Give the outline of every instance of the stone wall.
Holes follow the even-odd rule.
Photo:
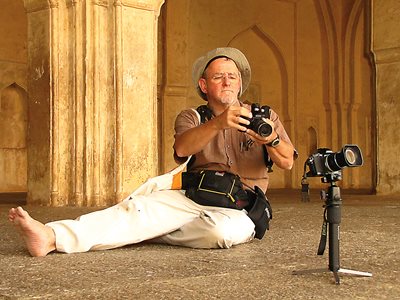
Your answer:
[[[398,130],[400,111],[400,103],[399,99],[400,91],[400,34],[398,29],[400,17],[400,3],[395,0],[374,0],[372,8],[372,39],[371,48],[375,55],[376,69],[375,87],[376,91],[377,149],[376,161],[377,167],[377,192],[381,194],[400,193],[400,164],[398,161],[397,152],[400,148],[399,130]]]
[[[1,38],[0,49],[0,192],[26,192],[27,188],[27,109],[27,22],[22,1],[1,1],[0,18],[0,34]]]
[[[0,32],[3,42],[0,47],[0,91],[1,95],[0,126],[0,192],[27,192],[30,204],[91,206],[108,205],[118,202],[149,177],[168,170],[176,165],[172,159],[173,125],[176,115],[184,108],[205,104],[196,94],[191,81],[191,64],[198,56],[213,47],[232,46],[241,49],[249,59],[253,69],[253,80],[243,99],[271,105],[279,114],[300,155],[292,172],[274,170],[270,188],[299,188],[305,159],[318,147],[328,147],[337,152],[346,143],[358,144],[364,153],[364,167],[344,170],[341,185],[346,188],[375,190],[379,193],[394,193],[400,190],[399,176],[400,172],[395,156],[400,141],[395,136],[399,111],[398,94],[399,48],[400,36],[397,32],[399,5],[395,0],[354,1],[336,0],[313,1],[261,0],[246,2],[239,0],[167,0],[162,7],[162,18],[157,19],[163,0],[51,0],[1,1]],[[318,177],[311,180],[312,187],[321,187]]]

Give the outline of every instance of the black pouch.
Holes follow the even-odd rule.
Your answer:
[[[229,208],[239,209],[235,202],[242,196],[247,197],[246,193],[245,193],[241,182],[239,176],[230,173],[210,170],[203,170],[198,175],[198,184],[190,186],[186,189],[185,195],[192,200],[201,205],[210,206],[226,207]]]
[[[223,207],[237,209],[243,209],[236,205],[236,201],[241,200],[245,200],[249,203],[244,209],[248,212],[248,216],[255,225],[255,238],[262,239],[267,229],[269,229],[269,222],[272,217],[272,209],[263,191],[256,185],[254,191],[250,190],[245,190],[239,176],[227,172],[223,172],[208,170],[204,170],[199,173],[195,174],[186,173],[183,181],[185,182],[184,187],[186,191],[184,195],[200,205]]]
[[[272,208],[270,204],[262,190],[257,186],[255,186],[255,192],[249,190],[245,190],[249,196],[250,204],[245,208],[248,212],[248,217],[252,220],[255,225],[255,238],[262,239],[266,231],[269,230],[269,223],[272,218]]]

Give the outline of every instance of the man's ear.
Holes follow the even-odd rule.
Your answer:
[[[204,94],[207,94],[207,87],[206,80],[204,78],[200,78],[198,82],[198,84],[201,90]]]

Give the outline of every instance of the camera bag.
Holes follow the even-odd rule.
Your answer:
[[[239,209],[235,202],[240,199],[247,198],[247,194],[245,193],[241,182],[239,176],[227,172],[223,172],[208,170],[204,170],[197,174],[192,172],[192,176],[196,176],[195,181],[190,184],[185,193],[186,196],[201,205],[225,207],[230,208]],[[191,173],[187,173],[186,176]]]

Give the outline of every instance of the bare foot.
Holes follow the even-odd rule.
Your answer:
[[[38,221],[34,219],[24,210],[20,207],[10,209],[8,217],[11,222],[18,228],[26,244],[28,250],[31,255],[35,257],[45,256],[51,251],[55,250],[55,235],[52,229],[46,226]]]

